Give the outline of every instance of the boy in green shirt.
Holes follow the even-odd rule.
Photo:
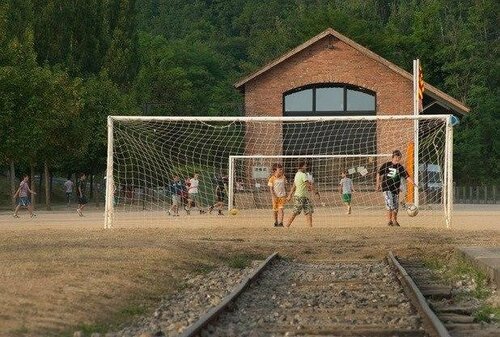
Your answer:
[[[294,207],[293,212],[291,216],[286,225],[288,228],[292,223],[297,215],[303,211],[306,216],[307,220],[309,226],[312,227],[312,214],[314,211],[309,192],[310,190],[314,191],[314,188],[306,173],[307,169],[307,164],[305,161],[301,161],[298,166],[298,170],[295,176],[293,185],[288,195],[287,200],[288,202],[291,198],[293,194],[294,198]]]

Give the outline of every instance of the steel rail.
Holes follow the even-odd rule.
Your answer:
[[[231,293],[224,298],[219,304],[212,308],[195,322],[191,325],[178,336],[180,337],[194,337],[213,320],[229,306],[248,286],[252,281],[258,277],[265,267],[266,268],[270,262],[278,256],[277,251],[271,255],[263,262],[259,266],[256,270],[255,270],[238,285],[233,289]]]
[[[424,325],[426,325],[432,334],[437,337],[451,337],[447,329],[431,309],[427,303],[425,298],[413,280],[399,262],[390,250],[387,258],[390,265],[393,266],[401,277],[403,288],[407,296],[418,311],[424,321]]]

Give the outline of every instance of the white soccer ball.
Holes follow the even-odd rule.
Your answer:
[[[238,209],[234,208],[233,208],[230,210],[230,214],[233,215],[237,215],[238,213]]]
[[[411,217],[413,217],[417,215],[419,211],[418,207],[416,205],[410,204],[412,205],[408,205],[407,210],[408,215]]]

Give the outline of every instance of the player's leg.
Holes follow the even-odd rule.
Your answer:
[[[392,226],[392,193],[389,191],[382,191],[386,208],[387,225],[390,226]]]
[[[18,216],[18,212],[21,206],[21,201],[19,200],[16,206],[13,216],[16,218],[20,217]]]
[[[304,212],[306,216],[307,222],[309,227],[312,227],[313,219],[312,220],[312,215],[314,211],[312,203],[310,199],[309,198],[305,198],[304,205]]]
[[[392,218],[393,226],[400,226],[397,220],[398,211],[399,205],[399,194],[397,193],[393,193],[393,203]]]
[[[287,229],[291,225],[298,214],[300,214],[303,208],[302,198],[299,198],[295,197],[294,200],[294,207],[293,212],[291,216],[288,220],[286,225]]]
[[[285,197],[280,197],[278,201],[278,225],[279,227],[283,227],[284,215],[284,206],[286,201]]]
[[[272,201],[272,206],[274,222],[274,227],[277,227],[278,225],[278,198],[273,198]]]

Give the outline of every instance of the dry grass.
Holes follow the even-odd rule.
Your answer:
[[[270,228],[267,223],[239,227],[234,219],[230,225],[191,226],[182,223],[161,228],[101,230],[101,215],[89,215],[84,222],[62,220],[42,213],[35,222],[22,221],[14,224],[7,214],[0,217],[0,281],[0,336],[69,336],[74,330],[83,328],[105,331],[133,318],[137,314],[149,313],[162,296],[183,288],[182,280],[187,275],[204,272],[219,264],[225,263],[237,267],[249,257],[263,257],[275,251],[292,258],[307,260],[335,259],[339,260],[362,259],[381,259],[389,249],[405,255],[448,255],[458,245],[500,246],[500,237],[496,230],[449,230],[437,228],[391,228],[381,227],[327,228],[305,228],[301,218],[290,230]]]

